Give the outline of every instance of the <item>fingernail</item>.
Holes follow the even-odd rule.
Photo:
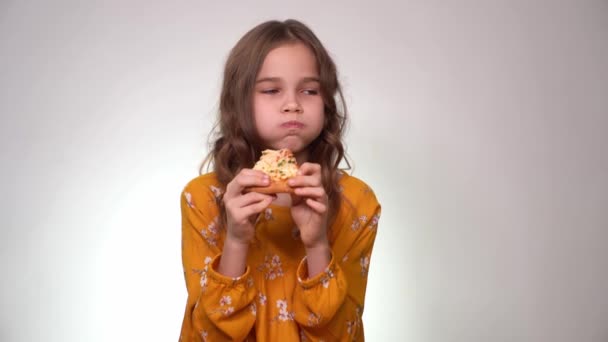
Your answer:
[[[288,180],[288,184],[290,185],[294,185],[295,181],[293,179],[289,179],[291,180]]]

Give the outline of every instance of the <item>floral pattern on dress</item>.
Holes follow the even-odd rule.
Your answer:
[[[361,227],[360,223],[356,218],[351,225],[351,230],[355,231],[359,229]]]
[[[255,316],[257,315],[257,309],[256,304],[257,303],[253,302],[249,305],[250,312]]]
[[[368,217],[365,215],[361,215],[359,218],[360,223],[363,225],[367,223]]]
[[[279,256],[275,254],[272,256],[266,255],[264,259],[264,263],[258,266],[259,271],[264,273],[265,279],[272,280],[283,276],[284,274],[282,267],[281,261]]]
[[[264,212],[264,217],[266,221],[269,221],[274,220],[273,211],[272,213],[272,208],[266,208]]]
[[[260,305],[265,306],[267,302],[267,297],[263,294],[262,293],[258,293],[258,299],[260,303]]]
[[[200,284],[203,291],[206,289],[207,285],[207,274],[206,269],[201,275],[200,280]]]
[[[307,326],[312,327],[317,326],[319,323],[321,319],[321,317],[320,316],[316,314],[311,312],[308,317],[307,322]]]
[[[357,307],[355,313],[355,318],[346,322],[347,330],[348,335],[352,335],[356,333],[356,332],[362,324],[361,316],[362,310],[360,307]]]
[[[207,256],[204,261],[205,264],[203,270],[197,269],[192,270],[200,275],[200,280],[199,282],[201,287],[201,291],[204,292],[206,291],[208,281],[207,276],[209,265],[211,263],[212,259],[211,257]]]
[[[365,255],[360,258],[361,274],[362,277],[366,277],[368,273],[369,265],[370,261],[370,257],[369,255]]]
[[[278,309],[279,307],[279,313],[275,320],[277,319],[284,322],[287,321],[293,321],[295,317],[295,313],[292,311],[288,311],[288,304],[286,300],[277,300],[276,305]]]
[[[369,229],[373,229],[372,230],[377,228],[380,217],[380,213],[374,215],[371,220],[369,227]]]
[[[219,229],[219,218],[217,215],[210,223],[206,228],[201,229],[200,233],[205,239],[209,245],[213,246],[217,246],[218,237]]]
[[[225,295],[221,297],[219,302],[220,308],[217,309],[212,312],[221,312],[224,316],[228,316],[234,312],[234,307],[230,305],[232,304],[232,300],[231,296],[227,295]]]
[[[365,215],[361,215],[361,216],[355,219],[351,225],[351,230],[355,231],[359,229],[359,228],[367,223],[367,216]]]
[[[347,333],[348,335],[352,335],[356,330],[356,321],[348,321],[346,322],[347,328]]]
[[[184,191],[184,195],[186,199],[187,205],[191,208],[195,208],[194,204],[192,200],[192,196],[191,193]]]
[[[323,275],[320,280],[324,288],[328,288],[329,287],[330,279],[335,278],[335,275],[333,271],[333,268],[326,268],[326,269]]]
[[[209,187],[212,192],[213,193],[216,200],[218,200],[221,196],[223,192],[221,188],[211,185]]]

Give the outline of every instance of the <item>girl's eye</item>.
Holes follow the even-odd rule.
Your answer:
[[[279,93],[281,91],[278,89],[267,89],[260,92],[263,94],[268,94],[270,95]],[[306,89],[301,91],[307,95],[317,95],[319,94],[318,90],[312,89]]]

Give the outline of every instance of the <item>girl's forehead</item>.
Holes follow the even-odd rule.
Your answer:
[[[300,43],[282,45],[271,50],[267,55],[258,74],[258,79],[265,78],[280,78],[289,79],[309,77],[318,77],[318,71],[316,58],[312,51],[306,46]]]
[[[269,82],[282,82],[286,81],[282,78],[280,77],[258,77],[258,79],[256,79],[256,83]],[[303,83],[316,82],[320,82],[320,81],[319,77],[315,76],[310,76],[306,77],[303,77],[299,78],[299,82]]]

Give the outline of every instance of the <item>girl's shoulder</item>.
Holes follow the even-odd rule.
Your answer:
[[[354,176],[350,175],[344,171],[340,169],[340,175],[339,182],[340,190],[342,194],[348,201],[352,203],[367,202],[378,202],[375,193],[371,187],[366,183],[362,180]]]
[[[184,188],[183,192],[186,192],[192,196],[203,197],[219,197],[223,191],[214,171],[209,173],[200,175],[188,181]]]
[[[215,186],[219,186],[219,182],[217,179],[216,173],[214,172],[208,172],[210,173],[202,174],[190,180],[187,184],[187,186],[208,186],[212,185]]]

